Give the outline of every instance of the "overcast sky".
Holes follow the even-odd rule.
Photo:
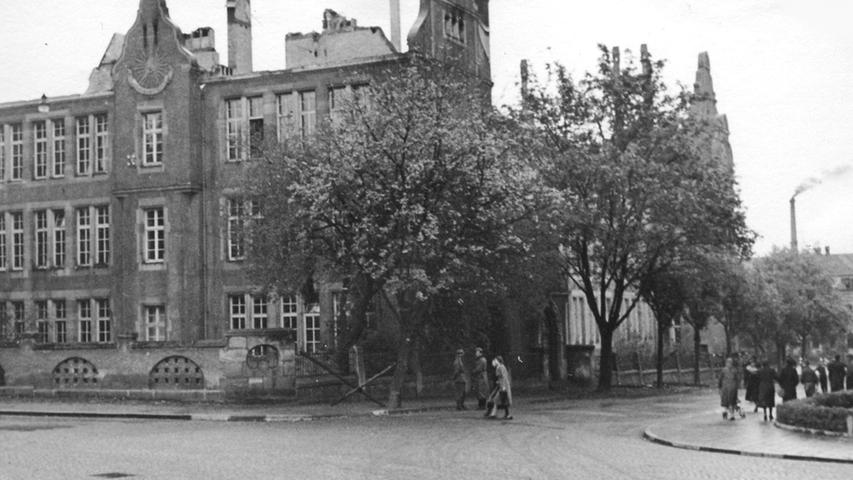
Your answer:
[[[518,62],[525,57],[538,66],[558,60],[577,75],[595,68],[598,43],[637,50],[645,42],[654,56],[668,60],[665,75],[671,86],[693,84],[698,52],[709,51],[719,110],[728,116],[736,172],[750,227],[760,235],[755,252],[766,253],[774,245],[789,245],[789,200],[799,185],[812,179],[824,181],[798,196],[798,225],[800,245],[829,245],[834,253],[853,253],[853,171],[838,175],[827,174],[853,164],[853,76],[853,4],[843,0],[595,0],[491,0],[490,11],[495,104],[517,103]],[[0,71],[0,102],[84,92],[91,69],[98,63],[113,32],[125,33],[134,23],[138,0],[0,0],[4,8],[0,31],[3,67]],[[284,34],[320,30],[323,8],[332,8],[366,26],[378,25],[389,33],[389,0],[253,0],[254,69],[272,70],[284,67]],[[226,58],[225,0],[167,0],[172,19],[186,33],[200,26],[214,27],[223,64]],[[417,14],[418,0],[401,0],[403,41]]]

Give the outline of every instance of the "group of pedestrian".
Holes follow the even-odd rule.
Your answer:
[[[464,349],[458,349],[452,367],[452,379],[455,389],[457,410],[466,410],[465,401],[469,386],[478,399],[478,410],[486,410],[484,416],[496,419],[498,410],[504,410],[503,418],[508,420],[513,418],[510,414],[510,407],[512,402],[511,381],[508,371],[501,356],[495,356],[491,363],[494,370],[494,383],[493,388],[489,388],[488,362],[481,347],[476,347],[475,352],[475,359],[469,375],[464,363]]]
[[[754,413],[761,407],[764,414],[764,420],[774,420],[773,409],[775,408],[777,395],[785,402],[797,398],[797,385],[802,384],[807,398],[818,393],[818,385],[823,393],[844,389],[845,376],[848,389],[853,389],[853,368],[847,368],[840,359],[840,355],[836,355],[834,361],[825,366],[822,361],[813,369],[809,361],[805,359],[798,374],[796,361],[791,358],[786,359],[785,365],[778,374],[766,360],[759,363],[753,360],[746,360],[743,370],[743,382],[746,388],[745,399],[755,405]],[[721,399],[721,406],[725,409],[722,417],[734,419],[734,414],[738,409],[737,390],[740,380],[740,376],[733,359],[729,358],[726,362],[726,366],[721,373],[719,383]]]

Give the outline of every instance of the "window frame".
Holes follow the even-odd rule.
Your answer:
[[[144,264],[164,264],[166,260],[166,209],[162,206],[153,206],[151,207],[142,208],[143,236],[142,260]],[[156,214],[154,218],[150,218],[151,212]],[[150,220],[154,220],[154,224],[149,224]]]
[[[141,120],[141,159],[140,164],[142,168],[151,167],[160,167],[164,165],[165,121],[164,111],[161,109],[140,112]],[[148,121],[153,118],[153,122]]]
[[[143,326],[145,341],[152,342],[163,342],[167,341],[168,333],[167,334],[168,318],[165,304],[146,304],[142,306]],[[152,327],[154,334],[152,337]]]
[[[48,161],[49,149],[48,120],[38,120],[31,123],[32,130],[33,144],[32,154],[33,156],[33,179],[36,180],[48,179]]]

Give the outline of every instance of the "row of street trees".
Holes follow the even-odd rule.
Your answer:
[[[250,257],[254,277],[271,291],[298,291],[310,282],[347,281],[348,316],[342,351],[360,339],[368,302],[378,296],[391,306],[399,332],[390,403],[396,406],[411,350],[435,321],[436,307],[449,298],[470,298],[472,293],[494,298],[514,296],[542,308],[553,289],[565,290],[567,280],[583,291],[602,337],[600,389],[611,387],[613,334],[636,306],[636,299],[622,306],[624,293],[639,290],[663,320],[676,315],[661,297],[688,259],[711,254],[741,259],[752,244],[730,171],[706,153],[702,139],[709,126],[689,117],[690,95],[669,95],[660,75],[662,65],[644,52],[639,65],[630,57],[622,63],[619,52],[602,47],[598,71],[575,81],[560,65],[551,65],[547,79],[527,85],[519,110],[494,111],[481,85],[447,65],[414,56],[375,77],[363,97],[355,98],[314,136],[267,147],[264,160],[254,163],[247,190],[262,201],[262,219],[251,228]],[[707,318],[698,306],[690,308],[690,318]]]

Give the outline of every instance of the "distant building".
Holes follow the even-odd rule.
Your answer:
[[[377,27],[358,27],[356,21],[326,9],[321,32],[287,34],[285,70],[254,72],[252,61],[252,18],[249,0],[226,0],[228,60],[222,65],[213,28],[201,27],[186,35],[171,21],[165,0],[140,0],[137,17],[127,33],[113,35],[83,94],[0,104],[0,337],[0,373],[5,369],[7,382],[68,382],[56,374],[71,363],[50,363],[62,358],[86,360],[87,370],[99,369],[91,381],[119,385],[153,382],[157,360],[168,355],[184,358],[206,372],[203,384],[214,389],[230,377],[248,377],[244,366],[214,367],[216,355],[186,349],[225,345],[226,338],[242,338],[226,345],[252,350],[254,330],[285,329],[296,333],[297,348],[314,353],[330,343],[329,326],[340,309],[335,285],[324,285],[318,298],[308,302],[294,292],[273,299],[259,293],[245,273],[242,226],[256,214],[257,204],[240,190],[245,168],[263,139],[311,135],[333,113],[340,100],[370,81],[365,72],[378,73],[408,57]],[[488,0],[421,0],[417,19],[407,39],[411,51],[462,64],[490,87]],[[108,369],[122,349],[151,353],[150,361]],[[28,337],[36,345],[23,354],[18,351]],[[253,355],[263,357],[270,350],[260,345]],[[399,32],[399,18],[394,18],[391,29]]]

